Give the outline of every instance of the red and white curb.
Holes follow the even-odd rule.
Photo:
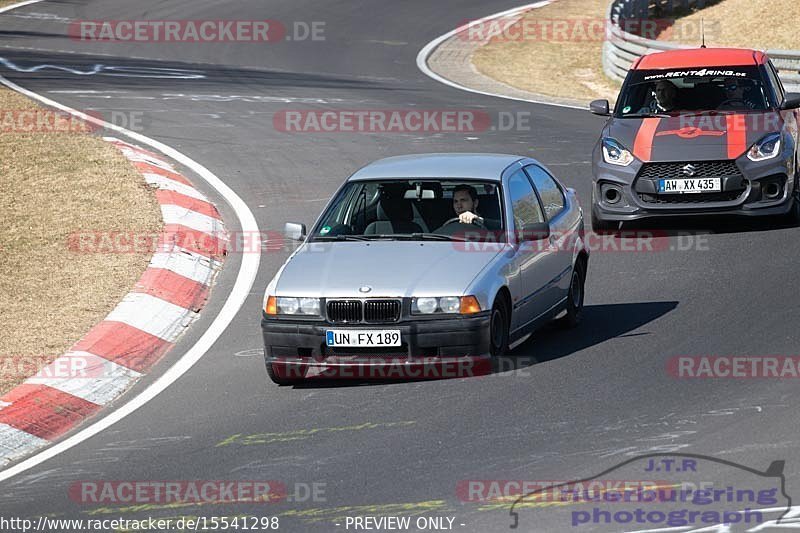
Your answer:
[[[35,375],[0,398],[0,465],[4,465],[50,443],[98,411],[121,394],[150,369],[174,344],[178,338],[197,317],[207,298],[210,286],[221,267],[227,240],[221,217],[215,206],[167,161],[146,150],[112,137],[104,138],[117,147],[143,175],[147,183],[155,188],[164,223],[159,249],[152,257],[148,267],[134,287],[102,322],[95,326],[67,352],[42,369]],[[181,248],[173,243],[191,243]]]

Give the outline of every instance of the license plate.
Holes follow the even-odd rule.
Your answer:
[[[689,179],[660,179],[658,182],[659,193],[674,194],[687,194],[696,193],[717,192],[721,191],[721,178],[691,178]]]
[[[326,330],[326,342],[327,346],[336,347],[392,347],[401,346],[401,335],[399,330],[351,330]]]

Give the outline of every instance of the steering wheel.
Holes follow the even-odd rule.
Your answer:
[[[445,222],[442,226],[443,227],[453,223],[460,223],[460,221],[459,217],[453,217]],[[483,222],[482,222],[477,219],[476,219],[471,225],[476,225],[484,229],[487,229]],[[464,224],[466,225],[470,225],[471,224]]]
[[[719,109],[731,104],[740,104],[744,107],[747,107],[747,103],[744,99],[740,98],[734,98],[732,99],[728,99],[720,103],[717,107],[717,109]]]

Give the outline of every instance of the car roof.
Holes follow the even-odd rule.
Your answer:
[[[632,65],[632,70],[658,69],[672,69],[704,67],[754,66],[766,63],[768,59],[765,53],[749,49],[733,48],[698,48],[675,50],[655,53],[643,56]]]
[[[499,181],[504,170],[514,163],[528,158],[520,156],[504,154],[466,153],[434,153],[432,154],[420,154],[390,157],[375,161],[362,168],[350,177],[349,181],[385,178],[439,178],[480,179]]]

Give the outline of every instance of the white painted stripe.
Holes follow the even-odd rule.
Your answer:
[[[149,266],[151,268],[159,268],[168,270],[199,283],[208,284],[215,272],[221,268],[222,264],[219,262],[199,254],[177,247],[170,252],[161,252],[155,253],[151,259]]]
[[[144,150],[136,146],[113,137],[103,137],[103,139],[112,143],[119,148],[124,155],[131,161],[142,162],[148,163],[168,171],[175,171],[174,167],[168,162],[156,157]]]
[[[103,137],[103,139],[117,146],[129,160],[134,161],[145,162],[166,170],[174,172],[174,167],[170,163],[159,158],[139,147],[114,137]]]
[[[0,423],[0,465],[4,465],[42,446],[48,444],[48,441],[2,423]]]
[[[149,164],[165,170],[174,172],[175,170],[173,166],[163,160],[155,158],[147,154],[129,147],[122,146],[120,148],[123,153],[130,161],[137,162],[141,162]]]
[[[216,218],[172,204],[160,204],[163,219],[165,224],[180,224],[196,230],[216,236],[225,232],[220,219]]]
[[[69,352],[61,356],[38,372],[36,376],[28,379],[25,383],[45,385],[99,405],[105,405],[122,393],[143,374],[88,352]]]
[[[104,320],[121,322],[173,343],[198,314],[196,313],[146,293],[128,293]]]
[[[145,181],[150,185],[156,187],[160,190],[166,190],[174,192],[196,199],[208,202],[208,198],[195,188],[175,180],[163,175],[145,172],[143,173]]]
[[[585,109],[580,106],[551,102],[542,100],[521,98],[483,91],[464,86],[443,77],[431,70],[427,63],[427,59],[440,44],[460,32],[465,30],[471,25],[477,25],[491,20],[515,15],[525,10],[537,8],[550,4],[553,0],[543,0],[501,12],[476,20],[450,31],[426,44],[419,52],[416,59],[417,66],[424,74],[441,83],[465,91],[490,96],[518,101],[523,101],[538,104],[577,109]]]
[[[15,465],[0,472],[0,483],[37,466],[100,433],[139,409],[165,390],[195,365],[225,331],[249,296],[260,265],[259,241],[255,239],[253,253],[241,254],[241,261],[234,285],[228,293],[227,298],[219,312],[200,337],[173,366],[139,394],[123,405],[70,437]],[[101,120],[22,87],[0,76],[0,82],[11,89],[45,104],[102,127],[119,133],[137,142],[151,147],[196,173],[221,195],[230,206],[239,221],[241,232],[248,234],[259,234],[259,228],[252,213],[243,200],[218,177],[202,165],[172,147],[141,134]],[[21,6],[13,4],[0,9],[0,13]],[[40,441],[36,447],[46,444]]]

